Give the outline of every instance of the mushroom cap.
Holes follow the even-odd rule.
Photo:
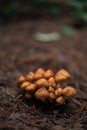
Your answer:
[[[75,95],[77,93],[75,89],[76,88],[70,87],[72,86],[67,86],[67,87],[63,89],[63,95],[67,97],[71,97]]]
[[[45,101],[45,98],[46,100],[49,96],[49,93],[46,88],[42,87],[43,88],[39,88],[35,93],[35,96],[36,98],[41,100],[44,101]]]
[[[41,68],[37,69],[38,70],[34,73],[40,73],[44,74],[45,72],[45,70]]]
[[[48,80],[49,87],[50,86],[51,86],[55,88],[56,87],[56,83],[54,78],[52,77],[51,76]]]
[[[40,68],[35,72],[35,79],[39,79],[44,77],[44,73],[45,73],[44,69]]]
[[[17,83],[21,83],[25,81],[25,77],[23,75],[19,77],[17,81]]]
[[[43,79],[38,79],[35,83],[37,88],[42,87],[48,87],[48,81],[46,79],[42,78]]]
[[[55,77],[56,82],[60,82],[65,81],[70,78],[70,75],[68,71],[64,69],[59,70],[56,74]]]
[[[35,91],[36,87],[36,85],[32,83],[31,83],[24,89],[27,91],[31,92]]]
[[[51,91],[49,95],[51,100],[55,99],[56,97],[54,93],[52,92]]]
[[[30,84],[30,82],[26,81],[21,84],[21,88],[24,89]]]
[[[46,71],[44,75],[44,78],[49,79],[49,78],[54,76],[54,72],[50,69]]]
[[[54,94],[54,90],[55,91],[53,87],[49,86],[48,90],[49,92],[53,92]]]
[[[35,74],[33,72],[29,72],[26,77],[27,82],[28,81],[32,81],[35,80]]]
[[[57,97],[61,95],[62,95],[63,91],[64,90],[60,87],[56,89],[55,92],[55,96]]]
[[[56,98],[56,103],[61,104],[63,104],[65,100],[63,96],[59,96],[61,97]]]

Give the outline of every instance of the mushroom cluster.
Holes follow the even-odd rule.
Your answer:
[[[44,69],[40,68],[38,69],[34,72],[30,72],[25,76],[20,76],[17,82],[19,84],[20,88],[24,90],[25,94],[25,98],[30,99],[33,97],[35,97],[35,98],[40,100],[44,102],[48,101],[52,102],[56,102],[58,104],[63,104],[67,98],[69,98],[75,95],[76,93],[76,89],[70,86],[65,86],[64,88],[63,84],[71,77],[68,71],[64,69],[59,70],[56,74],[51,70],[50,69],[45,71]]]

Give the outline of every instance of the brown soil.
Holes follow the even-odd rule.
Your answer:
[[[49,20],[43,19],[37,20],[31,20],[20,22],[22,21],[6,24],[0,26],[0,130],[19,130],[17,129],[24,130],[87,130],[87,58],[86,60],[87,52],[87,29],[78,30],[77,29],[72,37],[65,36],[62,32],[62,26],[69,20],[57,20],[59,19],[54,20],[48,19]],[[65,68],[65,69],[69,70],[72,75],[72,81],[69,81],[71,85],[75,86],[78,92],[77,96],[61,106],[57,106],[56,104],[50,104],[52,103],[45,104],[35,100],[29,101],[25,100],[16,84],[17,78],[22,74],[26,74],[30,71],[34,71],[40,67],[47,69],[52,69],[55,71],[61,68]],[[55,42],[47,42],[47,43],[36,41],[33,36],[36,31],[49,32],[58,31],[61,35],[60,40]]]

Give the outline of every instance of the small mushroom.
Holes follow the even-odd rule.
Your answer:
[[[17,79],[17,83],[21,83],[25,81],[25,77],[24,76],[20,76],[18,80]]]
[[[51,86],[55,88],[56,87],[56,83],[54,78],[52,77],[51,76],[48,80],[49,87],[50,86]]]
[[[49,78],[54,76],[54,75],[53,71],[49,69],[49,70],[46,71],[44,75],[44,78],[49,79]]]
[[[59,70],[56,74],[55,77],[56,82],[61,82],[65,81],[70,78],[70,76],[69,72],[64,69]]]
[[[54,88],[50,86],[49,85],[48,91],[50,92],[54,92]]]
[[[61,104],[63,104],[65,100],[63,96],[59,96],[61,97],[56,98],[56,103]]]
[[[48,87],[48,81],[46,79],[42,78],[43,79],[38,79],[35,83],[37,88],[42,87]]]
[[[46,88],[42,87],[43,88],[39,88],[35,93],[35,97],[38,99],[39,99],[44,102],[48,97],[49,99],[49,93]]]
[[[31,82],[31,81],[35,80],[35,74],[33,72],[29,72],[27,76],[26,75],[26,80]]]
[[[67,97],[71,97],[75,95],[76,93],[76,92],[75,88],[71,87],[72,86],[68,86],[64,88],[62,94],[63,92],[63,95]]]
[[[45,73],[44,69],[40,68],[35,72],[35,79],[39,79],[44,77],[44,73]]]
[[[32,83],[31,83],[24,89],[27,91],[31,92],[35,91],[36,87],[36,85]]]
[[[21,84],[21,88],[24,89],[30,84],[30,82],[26,81]]]
[[[51,91],[49,95],[50,99],[51,100],[52,100],[56,98],[54,93],[52,92]]]
[[[62,95],[63,91],[64,90],[60,87],[61,88],[57,88],[55,91],[55,96],[58,97],[61,95]]]

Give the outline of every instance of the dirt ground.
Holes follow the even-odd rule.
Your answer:
[[[86,28],[78,30],[76,28],[74,31],[74,35],[70,37],[62,33],[62,29],[63,25],[68,22],[67,18],[66,21],[57,19],[54,20],[50,19],[45,19],[41,19],[12,22],[8,24],[1,24],[0,27],[0,130],[57,130],[87,130],[87,30]],[[61,68],[65,68],[70,72],[72,76],[72,80],[70,84],[76,87],[78,93],[73,100],[68,101],[60,107],[55,104],[50,104],[52,103],[46,104],[42,103],[39,101],[31,100],[33,101],[26,101],[20,92],[20,90],[17,86],[16,81],[18,77],[22,74],[26,74],[30,71],[34,71],[40,67],[47,69],[52,69],[56,71]],[[53,32],[58,31],[60,34],[60,40],[53,42],[42,42],[34,40],[34,34],[39,31],[44,32]]]

